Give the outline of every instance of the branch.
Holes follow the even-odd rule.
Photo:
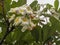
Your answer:
[[[6,32],[0,43],[0,45],[2,45],[7,36],[13,31],[14,27],[13,25],[9,31],[9,28],[7,29],[8,31],[6,31]]]
[[[2,14],[6,22],[6,15],[4,11],[4,0],[1,0],[2,6]]]
[[[2,15],[4,18],[7,25],[6,24],[7,28],[6,33],[5,34],[1,40],[0,43],[0,45],[2,45],[7,36],[11,33],[9,32],[12,32],[14,28],[14,27],[13,25],[10,30],[9,27],[10,29],[10,24],[7,18],[6,17],[4,6],[4,0],[0,0],[2,8]]]

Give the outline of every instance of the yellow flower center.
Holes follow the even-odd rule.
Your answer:
[[[23,21],[26,22],[28,20],[25,18],[23,18]]]
[[[24,10],[20,10],[20,12],[24,12]]]
[[[29,6],[28,8],[27,6],[27,10],[30,11],[31,11]]]
[[[19,20],[19,18],[17,18],[16,17],[15,22],[18,22]]]

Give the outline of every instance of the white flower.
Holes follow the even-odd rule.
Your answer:
[[[9,18],[9,22],[12,22],[10,21],[14,20],[15,16],[15,14],[14,14]]]
[[[30,25],[27,25],[23,26],[23,27],[21,31],[24,32],[27,30],[33,30],[33,29],[36,25],[35,24],[31,22]]]
[[[9,12],[15,12],[14,8],[11,8]]]
[[[14,21],[14,25],[16,26],[20,24],[22,20],[21,17],[16,17],[16,19]]]
[[[19,13],[23,15],[27,14],[26,13],[26,8],[22,7],[19,8]]]
[[[11,8],[9,12],[11,13],[15,13],[19,11],[19,8],[17,7],[15,8]]]
[[[24,17],[23,19],[22,17],[22,24],[20,25],[29,25],[29,20],[28,19]]]
[[[31,7],[26,4],[24,5],[19,7],[11,8],[9,12],[12,13],[20,14],[25,15],[26,13],[29,14],[33,14],[33,9],[32,11]]]

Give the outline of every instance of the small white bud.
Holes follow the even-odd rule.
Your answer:
[[[14,21],[15,15],[16,14],[14,14],[10,17],[9,21],[10,23],[13,19]]]

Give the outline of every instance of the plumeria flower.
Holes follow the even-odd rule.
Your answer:
[[[15,16],[15,14],[14,14],[9,18],[9,22],[12,22],[10,21],[14,20]]]
[[[9,12],[10,13],[16,13],[20,10],[19,9],[18,7],[14,8],[11,8]]]
[[[33,10],[29,5],[25,4],[25,5],[19,7],[11,8],[9,12],[10,13],[16,13],[13,15],[11,16],[9,20],[10,23],[13,19],[14,21],[13,25],[16,26],[18,26],[19,25],[24,27],[20,30],[23,32],[25,32],[27,30],[33,30],[35,26],[36,28],[36,25],[39,25],[37,24],[38,22],[39,24],[42,28],[43,27],[42,24],[44,24],[44,25],[48,23],[49,21],[50,23],[49,18],[50,17],[46,17],[42,15],[41,17],[41,13],[40,10],[35,12]],[[38,20],[38,21],[36,24],[31,20]],[[15,14],[17,14],[21,15],[19,14],[22,14],[22,16],[15,17],[17,16]],[[39,21],[41,22],[40,24]]]
[[[20,7],[19,6],[20,9],[20,13],[21,11],[23,15],[23,12],[28,14],[33,13],[33,11],[30,6],[29,6],[26,4]]]
[[[29,24],[29,20],[28,19],[24,17],[23,19],[22,17],[22,21],[21,25],[28,25]]]
[[[35,24],[31,22],[29,25],[22,26],[24,27],[20,30],[23,32],[25,32],[27,30],[33,30],[33,29],[36,25]]]
[[[13,8],[11,8],[9,12],[12,13],[22,14],[23,15],[27,13],[28,14],[32,14],[33,12],[33,11],[30,6],[26,5],[24,5],[19,7]]]
[[[14,25],[16,26],[20,24],[22,20],[21,17],[16,17],[16,19],[14,21]]]
[[[27,14],[26,13],[26,8],[22,7],[19,8],[19,13],[23,15]]]

